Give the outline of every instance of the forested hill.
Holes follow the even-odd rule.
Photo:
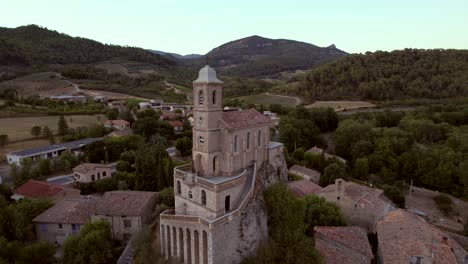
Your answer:
[[[165,66],[174,65],[175,62],[164,56],[159,55],[140,48],[130,47],[125,47],[114,45],[108,45],[92,40],[78,37],[74,37],[34,25],[28,25],[15,28],[8,28],[0,27],[0,65],[15,64],[37,65],[44,64],[60,64],[83,63],[91,63],[99,61],[109,60],[115,58],[148,63],[160,66]]]
[[[347,55],[347,53],[338,49],[333,45],[324,48],[308,43],[284,39],[271,39],[258,36],[249,37],[229,42],[211,50],[207,55],[210,64],[220,70],[222,74],[233,76],[238,76],[259,77],[268,76],[275,77],[284,71],[305,70],[341,57]],[[199,58],[205,62],[206,58]]]
[[[304,80],[297,86],[295,91],[287,91],[291,93],[296,93],[312,99],[355,99],[378,100],[388,100],[410,98],[444,98],[458,96],[468,96],[468,50],[426,50],[406,49],[397,51],[368,53],[361,55],[351,55],[313,69],[305,75]]]

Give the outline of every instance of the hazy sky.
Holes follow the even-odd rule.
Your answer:
[[[367,51],[400,49],[409,47],[416,48],[447,48],[468,49],[468,0],[282,0],[164,0],[81,0],[77,1],[59,0],[0,0],[0,27],[15,27],[28,24],[36,24],[74,36],[86,37],[105,43],[134,46],[180,53],[205,53],[217,46],[226,42],[252,35],[259,35],[271,38],[283,38],[303,41],[322,46],[333,44],[348,52],[358,53]]]

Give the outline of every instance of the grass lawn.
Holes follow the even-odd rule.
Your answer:
[[[266,105],[275,104],[279,104],[283,106],[289,107],[293,107],[301,103],[301,101],[299,98],[290,96],[284,96],[269,94],[261,93],[263,94],[257,94],[246,96],[237,97],[237,99],[245,101],[248,104],[262,104]]]
[[[31,128],[36,125],[41,126],[48,126],[52,131],[56,131],[58,127],[59,116],[39,116],[35,117],[26,117],[4,118],[0,118],[0,134],[7,134],[10,141],[13,141],[27,139],[34,137],[30,133]],[[106,119],[104,115],[72,115],[68,116],[64,116],[70,128],[74,128],[82,126],[86,126],[103,123]]]
[[[369,102],[361,101],[317,101],[312,104],[306,106],[306,108],[316,108],[323,107],[325,108],[330,107],[338,111],[353,109],[364,108],[371,108],[376,106],[376,105]]]

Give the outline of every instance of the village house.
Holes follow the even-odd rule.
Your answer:
[[[80,196],[80,190],[65,187],[58,185],[52,183],[34,180],[29,180],[29,181],[20,186],[13,191],[12,200],[19,200],[25,198],[35,199],[42,198],[46,198],[55,201],[71,198],[75,198]]]
[[[81,103],[85,103],[89,100],[88,99],[86,96],[80,95],[59,95],[57,96],[51,96],[50,99],[58,101],[68,102]]]
[[[303,179],[305,180],[301,180],[288,182],[288,187],[296,197],[302,198],[306,196],[307,195],[313,195],[315,194],[322,189],[322,187],[315,183],[311,181],[307,180]]]
[[[320,183],[321,172],[301,166],[297,165],[293,165],[289,170],[288,174],[292,174],[300,176],[304,179],[311,181],[318,184]]]
[[[164,111],[160,117],[161,121],[162,120],[170,121],[179,120],[183,118],[183,114],[181,113],[174,112],[170,111]]]
[[[48,159],[55,158],[59,157],[61,153],[65,151],[69,151],[77,156],[81,154],[83,148],[87,145],[97,141],[102,141],[104,138],[87,138],[85,139],[58,144],[41,147],[14,152],[7,153],[7,160],[9,164],[15,164],[19,166],[21,165],[21,161],[26,158],[30,158],[34,161],[41,159]]]
[[[309,149],[306,153],[313,153],[318,154],[323,156],[325,160],[333,159],[333,158],[345,164],[346,164],[347,161],[344,159],[338,156],[327,153],[323,149],[319,148],[316,146],[312,147],[314,148]]]
[[[263,111],[263,115],[269,118],[270,118],[271,122],[271,125],[274,126],[279,126],[280,118],[276,113],[269,111]]]
[[[153,192],[127,191],[112,191],[106,193],[101,197],[85,197],[74,199],[63,200],[33,219],[36,229],[38,239],[62,245],[66,238],[71,235],[78,233],[81,227],[88,221],[94,221],[102,219],[106,220],[110,223],[113,237],[115,239],[123,241],[127,241],[145,225],[151,223],[151,215],[157,200],[158,194]]]
[[[113,129],[116,130],[123,130],[128,129],[130,128],[130,124],[128,121],[124,120],[108,120],[104,122],[104,126],[107,128]]]
[[[89,183],[97,181],[103,179],[110,178],[115,170],[115,165],[108,164],[90,163],[83,163],[73,168],[73,175],[75,182],[82,183]]]
[[[405,210],[399,209],[390,212],[387,216],[378,222],[377,227],[378,249],[378,255],[379,263],[386,264],[444,264],[448,263],[459,264],[464,264],[468,263],[468,252],[446,233],[426,222],[423,218]]]
[[[207,65],[200,70],[198,78],[193,82],[194,108],[193,147],[192,151],[193,163],[174,168],[175,209],[163,212],[160,216],[160,237],[161,251],[163,255],[177,257],[181,262],[192,263],[239,263],[243,255],[239,252],[243,250],[249,255],[254,253],[259,242],[267,237],[266,219],[250,222],[248,237],[244,236],[239,229],[243,216],[242,212],[253,194],[258,168],[277,161],[279,153],[282,157],[283,144],[269,141],[270,120],[254,109],[223,112],[222,99],[223,82],[217,78],[215,70]],[[245,239],[250,239],[254,244],[245,245]]]
[[[175,134],[180,134],[183,130],[183,125],[182,121],[178,120],[173,120],[175,121],[169,121],[169,124],[173,127]]]
[[[392,202],[383,194],[383,190],[375,188],[371,188],[357,183],[346,181],[342,179],[337,179],[334,184],[328,185],[317,192],[316,195],[325,198],[327,201],[332,202],[339,206],[348,223],[365,228],[369,232],[375,232],[377,222],[386,216],[391,211],[396,209]]]
[[[315,226],[314,231],[315,247],[324,258],[324,263],[331,264],[370,264],[373,258],[372,250],[368,239],[366,231],[362,228],[354,226]]]

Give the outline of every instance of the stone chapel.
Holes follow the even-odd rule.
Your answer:
[[[204,264],[221,263],[239,263],[245,255],[254,254],[259,244],[268,237],[264,207],[257,205],[258,188],[264,187],[269,176],[267,168],[275,174],[284,168],[283,144],[270,141],[270,119],[253,109],[223,112],[223,82],[218,79],[214,69],[207,65],[199,71],[198,77],[193,83],[193,116],[194,120],[193,133],[192,164],[180,166],[174,169],[175,208],[164,212],[160,216],[160,240],[162,255],[176,257],[182,263]]]

